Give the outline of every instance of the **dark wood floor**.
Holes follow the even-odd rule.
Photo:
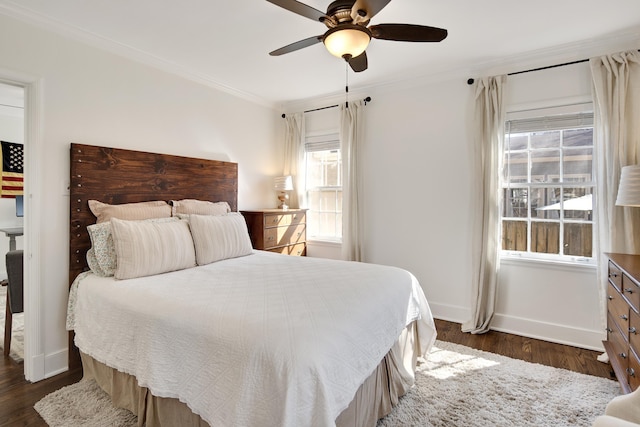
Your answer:
[[[465,334],[460,331],[460,324],[436,320],[439,340],[461,344],[478,349],[528,361],[602,377],[610,378],[610,366],[597,361],[598,352],[571,347],[494,331],[480,335]],[[80,370],[70,371],[42,381],[32,384],[24,380],[22,364],[18,364],[5,357],[0,364],[0,426],[47,426],[32,407],[36,402],[49,393],[62,387],[79,381],[82,375]]]

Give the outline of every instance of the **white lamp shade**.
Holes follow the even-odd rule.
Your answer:
[[[335,31],[328,31],[323,41],[328,51],[333,55],[340,58],[347,56],[354,58],[363,53],[367,48],[370,41],[370,36],[364,28],[355,25],[352,27],[344,28],[336,27]]]
[[[622,168],[617,197],[615,205],[619,206],[631,206],[640,207],[640,165],[633,165],[631,166],[626,166]]]
[[[280,176],[282,177],[278,177],[274,178],[274,188],[279,191],[289,191],[293,190],[293,186],[292,177],[290,176]]]

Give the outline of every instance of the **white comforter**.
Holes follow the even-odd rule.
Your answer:
[[[157,396],[178,398],[212,426],[334,426],[336,418],[348,405],[360,385],[374,370],[408,323],[417,319],[423,355],[435,340],[435,328],[429,307],[419,284],[413,275],[402,269],[377,265],[288,256],[256,251],[252,255],[170,273],[128,280],[117,280],[83,273],[74,284],[69,312],[69,327],[74,329],[76,346],[99,361],[136,377],[140,385],[147,387]]]

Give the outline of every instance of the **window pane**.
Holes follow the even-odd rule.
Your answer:
[[[555,222],[543,222],[531,221],[531,252],[551,254],[559,254],[559,238],[560,224]]]
[[[593,150],[592,146],[587,148],[577,148],[567,149],[564,151],[563,164],[563,174],[564,182],[592,182],[593,178],[592,174],[593,170],[593,162],[592,164]]]
[[[563,146],[567,147],[570,146],[589,146],[593,145],[593,128],[588,128],[586,129],[572,129],[563,131]]]
[[[514,183],[526,183],[528,180],[528,154],[526,153],[505,153],[504,164],[505,182]]]
[[[561,131],[546,131],[544,132],[531,132],[531,149],[548,148],[560,147]]]
[[[342,218],[341,157],[340,150],[332,149],[306,152],[306,190],[308,210],[307,233],[308,237],[333,240],[342,238]]]
[[[502,249],[512,251],[520,251],[527,252],[527,221],[515,221],[503,220],[502,225]]]
[[[334,211],[335,213],[336,207],[336,194],[335,190],[331,190],[327,191],[326,190],[321,192],[319,209],[323,211]]]
[[[511,188],[509,189],[504,189],[503,198],[503,217],[520,218],[528,218],[528,189],[524,188]]]
[[[509,134],[505,141],[505,147],[508,151],[523,150],[528,149],[528,134]]]
[[[543,188],[531,188],[531,218],[550,219],[560,219],[560,211],[561,189],[558,187],[547,187]]]
[[[592,221],[592,188],[577,187],[573,188],[565,188],[564,191],[563,200],[564,218],[573,220]]]
[[[564,254],[566,255],[586,257],[592,257],[592,223],[586,223],[581,224],[577,223],[565,223],[564,228]]]
[[[532,163],[531,170],[531,182],[541,182],[543,183],[560,182],[560,150],[540,150],[531,152],[531,159]]]
[[[320,212],[319,217],[319,231],[318,236],[334,236],[336,229],[336,218],[335,213]]]

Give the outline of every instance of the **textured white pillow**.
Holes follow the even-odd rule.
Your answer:
[[[203,265],[225,259],[238,257],[248,255],[252,253],[252,247],[245,220],[241,214],[237,213],[229,213],[231,214],[220,216],[190,215],[189,221],[196,253],[197,265]]]
[[[100,276],[113,276],[117,265],[117,257],[112,235],[111,221],[89,225],[87,228],[90,238],[92,246],[87,253],[87,259],[90,269],[96,274]],[[144,220],[151,222],[163,222],[178,221],[179,218],[169,217],[167,218],[155,218]]]
[[[163,201],[154,201],[134,203],[129,203],[117,205],[111,205],[95,200],[89,200],[88,202],[90,209],[97,219],[97,223],[106,222],[113,218],[128,220],[142,220],[152,218],[158,218],[171,217],[171,206],[167,203]]]
[[[230,212],[230,205],[226,202],[213,202],[194,199],[184,199],[180,200],[171,200],[172,210],[172,216],[178,216],[181,214],[216,215],[225,215]]]
[[[117,264],[114,276],[118,279],[126,279],[151,275],[188,268],[195,266],[195,251],[188,224],[184,221],[160,222],[136,221],[126,221],[113,218],[111,222],[113,239],[117,258]]]

